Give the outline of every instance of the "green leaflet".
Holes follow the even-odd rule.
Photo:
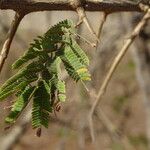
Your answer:
[[[68,45],[67,44],[64,48],[63,53],[60,57],[63,62],[68,73],[75,81],[82,80],[90,80],[90,74],[89,74],[87,69],[84,64],[82,64],[76,55],[72,50],[70,46]]]
[[[37,75],[35,73],[40,71],[44,68],[42,64],[38,62],[32,62],[32,63],[28,65],[17,73],[17,74],[12,77],[4,83],[0,89],[0,100],[2,100],[9,96],[10,95],[17,91],[23,87],[27,86],[30,83],[36,80],[37,80]]]
[[[41,58],[40,60],[42,60],[42,59],[45,60],[46,59],[47,60],[49,58],[46,52],[36,50],[32,48],[31,51],[29,48],[29,52],[28,50],[24,55],[25,56],[23,56],[15,62],[12,66],[13,69],[17,69],[18,68],[30,60],[31,60],[39,56]]]
[[[61,59],[58,57],[56,57],[52,59],[48,62],[48,65],[47,63],[49,73],[53,76],[56,75],[57,77],[60,72],[60,67]]]
[[[65,82],[60,80],[59,79],[56,85],[56,86],[58,93],[58,99],[60,102],[64,102],[66,99],[66,94],[65,96],[66,92],[65,87]]]
[[[31,46],[27,52],[25,52],[25,54],[14,63],[13,62],[12,68],[15,69],[19,68],[20,66],[24,64],[30,60],[31,60],[35,58],[39,55],[43,53],[41,45],[41,41],[36,39],[34,44],[33,42],[31,45]]]
[[[50,82],[49,81],[43,80],[44,87],[47,93],[50,94],[51,92],[51,86],[46,82]]]
[[[58,76],[53,76],[49,82],[49,83],[51,86],[51,94],[56,96],[55,94],[57,94],[57,97],[59,99],[56,99],[62,102],[64,102],[66,100],[66,96],[65,93],[66,95],[65,82],[59,79]],[[53,106],[53,103],[52,104]]]
[[[59,35],[60,37],[65,34],[66,31],[64,30],[67,30],[71,32],[74,32],[74,25],[72,21],[70,20],[66,20],[62,21],[57,24],[53,26],[47,31],[45,35],[46,37],[50,37],[50,38],[54,37],[54,38]]]
[[[4,89],[5,90],[0,91],[0,101],[1,101],[10,95],[17,91],[26,86],[31,82],[34,80],[30,80],[32,81],[25,81],[18,83],[20,84],[15,84],[17,83],[12,84]]]
[[[19,116],[20,114],[29,102],[30,99],[32,94],[33,94],[32,92],[34,91],[35,87],[33,87],[27,86],[22,93],[17,99],[13,105],[10,113],[6,118],[5,121],[8,123],[14,123]]]
[[[64,59],[63,63],[65,67],[66,70],[71,78],[76,81],[80,80],[80,77],[73,67],[66,61]]]
[[[89,65],[89,60],[86,54],[85,53],[73,38],[72,41],[70,45],[70,46],[79,59],[81,63],[87,66]]]
[[[33,128],[40,128],[41,126],[48,127],[50,113],[52,113],[59,102],[64,102],[66,98],[65,82],[61,80],[60,75],[61,77],[61,71],[60,67],[62,62],[64,64],[65,68],[70,76],[72,78],[76,81],[82,80],[82,81],[86,80],[90,80],[90,75],[88,71],[87,66],[89,65],[89,61],[87,56],[74,39],[73,35],[75,32],[75,30],[73,22],[69,20],[65,20],[60,22],[56,25],[52,27],[42,36],[38,36],[30,46],[30,48],[26,51],[24,55],[17,60],[12,66],[13,69],[18,69],[18,72],[4,83],[0,88],[0,101],[1,101],[10,95],[15,94],[17,98],[12,108],[10,113],[6,119],[6,122],[11,123],[15,122],[18,117],[26,106],[31,98],[31,96],[33,100],[32,115],[32,124]]]
[[[53,106],[55,102],[56,99],[57,101],[57,96],[56,98],[57,92],[57,86],[56,86],[59,79],[58,75],[53,75],[53,77],[49,80],[49,84],[51,87],[51,105]]]
[[[27,75],[27,77],[31,75],[33,77],[33,81],[36,80],[37,76],[35,73],[42,71],[44,68],[43,64],[40,62],[35,61],[35,62],[33,61],[32,63],[27,65],[27,66],[22,69],[17,73],[9,79],[1,86],[0,91],[5,89],[6,87],[11,85],[12,84],[20,84],[20,83],[22,80],[23,77],[24,79]],[[30,79],[32,79],[31,77]]]
[[[47,128],[48,128],[49,118],[49,113],[53,112],[52,111],[52,109],[50,103],[50,94],[47,89],[47,85],[46,87],[44,82],[43,84],[43,81],[41,81],[38,83],[38,87],[36,91],[35,92],[33,99],[32,117],[32,126],[33,128],[37,128],[43,126]]]
[[[57,43],[58,44],[66,42],[66,37],[67,39],[66,34],[69,32],[75,32],[74,31],[74,26],[72,21],[68,20],[64,20],[53,26],[45,33],[44,38],[42,42],[43,49],[50,50],[51,52],[55,50],[54,49],[58,46],[54,45]],[[69,31],[68,32],[67,32],[65,31]],[[52,44],[49,44],[50,43]]]
[[[55,43],[60,42],[63,40],[64,40],[65,36],[62,36],[65,34],[64,29],[65,28],[70,29],[70,32],[74,31],[73,30],[73,22],[69,20],[65,20],[56,25],[52,27],[45,33],[44,37],[39,37],[39,39],[35,39],[28,51],[19,59],[12,65],[12,68],[15,69],[19,68],[20,66],[24,64],[30,60],[31,60],[37,57],[37,56],[41,56],[43,55],[47,56],[46,53],[52,51],[56,48]]]
[[[0,91],[2,91],[6,88],[8,87],[6,86],[11,86],[13,84],[17,85],[21,83],[22,82],[22,78],[23,74],[22,76],[23,72],[19,73],[21,72],[19,72],[17,73],[6,81],[2,86],[1,85]]]

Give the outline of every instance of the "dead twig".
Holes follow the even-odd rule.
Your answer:
[[[143,18],[142,19],[139,23],[135,28],[132,33],[130,37],[127,39],[122,48],[117,55],[114,60],[108,71],[108,73],[107,73],[105,78],[100,88],[95,101],[94,104],[93,104],[89,114],[89,125],[91,133],[92,140],[94,143],[95,139],[94,132],[93,122],[92,118],[96,108],[99,104],[101,101],[104,94],[106,90],[110,80],[111,80],[112,76],[120,62],[124,56],[130,46],[141,30],[145,25],[150,18],[150,9],[147,9],[147,11]]]
[[[0,55],[0,74],[2,70],[2,69],[6,59],[7,59],[7,55],[8,56],[11,44],[16,32],[21,21],[24,16],[23,14],[20,14],[16,12],[14,19],[12,22],[12,24],[8,32],[7,37],[3,45]]]

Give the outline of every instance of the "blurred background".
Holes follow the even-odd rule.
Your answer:
[[[56,116],[52,115],[48,130],[43,128],[41,138],[35,136],[35,130],[32,129],[30,119],[30,104],[18,120],[14,126],[7,130],[3,130],[6,126],[4,120],[10,109],[9,107],[14,96],[8,98],[8,100],[0,103],[0,150],[74,150],[150,150],[150,23],[146,25],[144,29],[137,38],[120,64],[111,81],[100,106],[99,105],[97,113],[94,117],[94,127],[96,135],[96,142],[92,145],[88,123],[88,119],[89,111],[95,99],[95,95],[98,91],[110,65],[118,52],[121,48],[125,41],[130,35],[132,30],[141,18],[142,16],[137,13],[115,13],[108,16],[102,32],[100,43],[97,50],[81,40],[78,40],[78,42],[88,55],[90,60],[90,64],[89,68],[92,76],[92,81],[86,84],[93,96],[91,96],[86,91],[81,83],[76,84],[75,82],[66,76],[65,78],[67,85],[67,98],[66,102],[62,104],[62,109]],[[0,79],[0,84],[3,83],[16,72],[11,70],[11,64],[29,48],[29,45],[36,36],[44,34],[50,26],[55,24],[59,21],[66,19],[72,19],[75,23],[78,21],[78,17],[75,12],[61,12],[41,12],[30,14],[23,19],[11,47],[10,53],[2,72]],[[2,48],[4,41],[14,15],[14,11],[1,11],[0,16],[0,47]],[[101,12],[87,12],[87,16],[95,31],[98,32],[102,16]],[[93,35],[88,30],[84,23],[82,24],[77,32],[91,42],[95,42]]]

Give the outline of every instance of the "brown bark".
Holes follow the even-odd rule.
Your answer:
[[[0,0],[0,9],[10,9],[19,12],[23,12],[26,14],[30,13],[31,12],[42,11],[61,10],[69,10],[74,11],[75,9],[73,6],[74,3],[71,3],[75,1],[67,0],[27,0]],[[130,0],[101,0],[97,1],[93,0],[81,0],[81,4],[83,8],[87,11],[102,11],[110,13],[114,12],[123,11],[141,11],[141,9],[139,7],[138,3],[142,1],[143,4],[145,0],[134,0],[136,1]],[[146,2],[149,3],[149,2],[150,1]]]

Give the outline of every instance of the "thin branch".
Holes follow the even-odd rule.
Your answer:
[[[104,80],[101,87],[100,88],[95,101],[94,104],[93,104],[89,114],[89,123],[91,134],[91,136],[94,143],[95,140],[94,131],[93,122],[92,118],[96,108],[99,104],[101,101],[104,94],[106,90],[110,80],[111,80],[112,76],[120,62],[124,56],[130,46],[133,42],[134,40],[141,30],[145,25],[150,18],[150,9],[148,9],[147,12],[139,23],[135,28],[132,33],[129,39],[127,39],[127,40],[118,54],[115,58],[109,70],[108,71]]]
[[[7,59],[7,55],[8,56],[11,44],[16,32],[21,21],[24,15],[16,13],[14,19],[10,28],[8,32],[7,38],[6,39],[3,45],[0,55],[0,74],[2,70],[2,69],[6,59]]]
[[[99,27],[97,37],[98,35],[99,42],[100,40],[100,38],[104,24],[106,21],[107,16],[108,14],[104,12],[102,15],[102,17]],[[98,47],[98,40],[96,43],[96,50]]]

